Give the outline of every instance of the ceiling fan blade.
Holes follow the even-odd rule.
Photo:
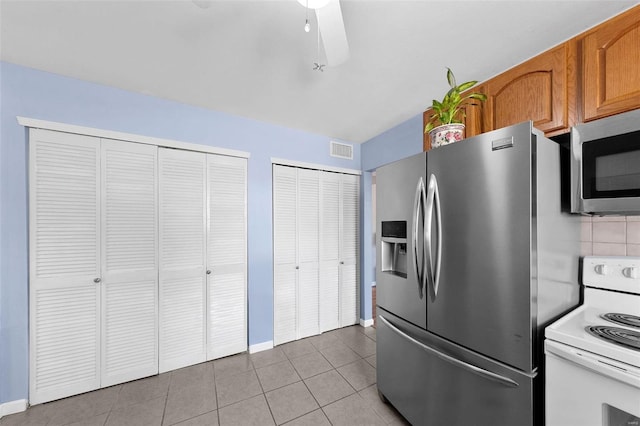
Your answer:
[[[329,66],[336,66],[341,64],[349,58],[349,48],[347,39],[339,0],[330,0],[326,6],[315,10],[318,24],[327,60]]]

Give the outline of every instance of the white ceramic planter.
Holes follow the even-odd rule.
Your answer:
[[[464,138],[465,134],[465,128],[464,124],[458,123],[453,123],[451,124],[447,124],[436,127],[429,132],[431,143],[431,148],[435,148],[465,139]]]

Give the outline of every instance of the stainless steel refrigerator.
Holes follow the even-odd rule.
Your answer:
[[[578,268],[580,245],[580,217],[569,214],[561,171],[561,146],[547,138],[528,121],[432,150],[379,168],[376,173],[377,296],[377,382],[380,393],[414,425],[543,425],[543,327],[578,304],[579,299]]]

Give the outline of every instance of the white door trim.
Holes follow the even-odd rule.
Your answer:
[[[210,153],[245,158],[249,158],[251,153],[242,151],[184,142],[147,136],[107,130],[62,123],[17,116],[17,120],[20,125],[31,128],[36,128],[97,137],[105,139],[114,139],[123,141],[132,142],[185,150]]]
[[[272,164],[302,168],[341,173],[355,175],[361,175],[362,171],[355,169],[342,168],[318,164],[303,162],[277,158],[272,157],[271,162]]]

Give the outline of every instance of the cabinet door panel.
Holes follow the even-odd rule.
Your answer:
[[[274,277],[274,344],[278,345],[296,339],[296,274],[297,215],[296,210],[297,200],[297,173],[295,168],[273,165],[273,203]]]
[[[320,186],[320,284],[319,288],[320,300],[320,331],[323,332],[340,327],[339,309],[340,305],[340,264],[340,198],[341,174],[336,173],[322,172]]]
[[[216,155],[207,155],[208,206],[208,233],[207,264],[212,273],[208,275],[208,328],[207,359],[219,358],[247,350],[246,295],[246,272],[247,268],[246,251],[246,159]]]
[[[277,264],[274,267],[274,344],[277,345],[291,341],[296,340],[296,324],[297,320],[296,313],[296,275],[295,265]]]
[[[104,246],[102,253],[102,346],[101,387],[152,375],[158,372],[157,290],[158,286],[157,239],[157,147],[153,146],[109,140],[101,140],[102,203],[102,239]]]
[[[298,277],[297,311],[298,323],[297,339],[319,334],[319,174],[318,170],[298,169],[298,180],[297,213],[298,232],[297,239],[299,272]]]
[[[534,121],[534,126],[546,132],[569,128],[568,107],[568,58],[570,45],[566,43],[548,51],[520,65],[501,74],[485,83],[487,99],[484,109],[484,127],[485,131],[497,129],[524,121],[530,120]]]
[[[351,175],[342,175],[341,204],[341,251],[340,306],[340,317],[341,327],[358,323],[360,315],[359,280],[359,176]]]
[[[310,336],[319,334],[319,271],[317,262],[310,263],[301,265],[298,275],[297,308],[297,339],[301,339]]]
[[[205,311],[206,299],[205,276],[206,246],[206,210],[205,206],[206,174],[206,154],[168,149],[159,149],[159,215],[160,259],[159,280],[160,338],[159,355],[160,361],[159,370],[162,372],[206,361],[206,336]]]
[[[640,6],[604,23],[588,33],[582,41],[583,53],[583,80],[584,120],[586,121],[638,108],[640,103]]]
[[[30,245],[30,403],[36,404],[96,389],[100,386],[100,285],[93,280],[100,277],[99,261],[100,257],[100,142],[98,138],[32,129],[29,142],[30,156],[29,227]]]

